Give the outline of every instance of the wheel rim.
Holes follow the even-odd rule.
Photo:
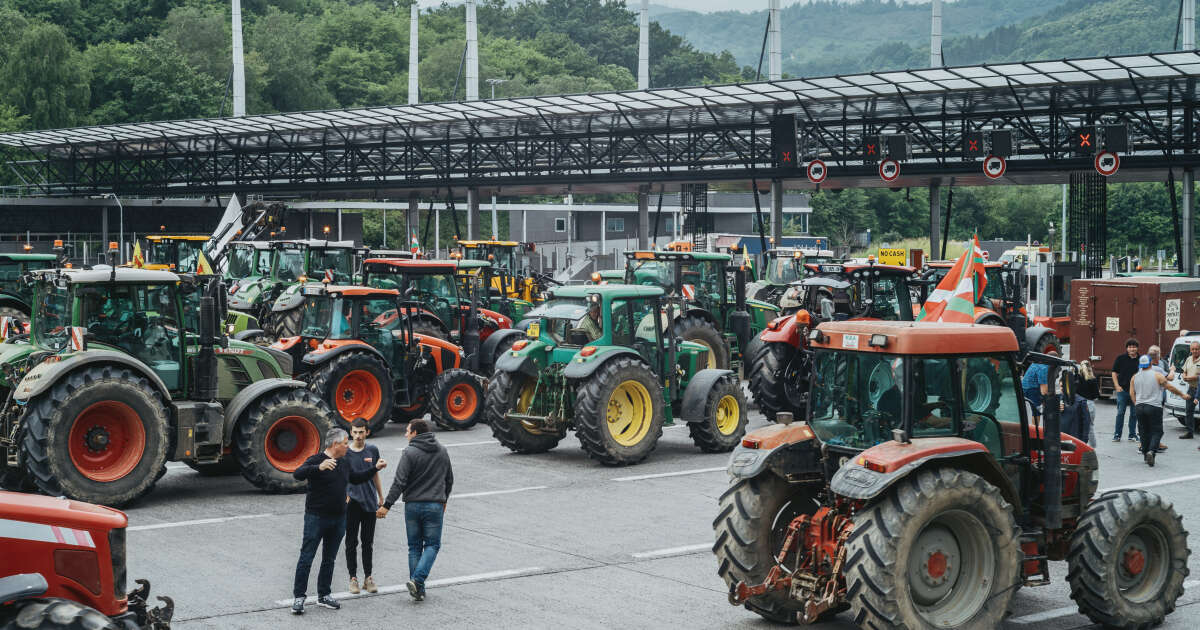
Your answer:
[[[458,421],[469,420],[475,413],[478,407],[478,397],[474,388],[465,383],[460,383],[451,388],[446,397],[446,409],[451,418]]]
[[[513,409],[518,413],[525,414],[530,410],[536,388],[536,382],[531,379],[526,379],[519,385],[517,399]]]
[[[641,442],[648,432],[651,424],[652,406],[648,390],[638,381],[625,381],[616,386],[609,398],[606,417],[608,430],[613,439],[621,446],[633,446]]]
[[[317,429],[308,419],[300,416],[286,416],[275,421],[267,431],[265,442],[266,457],[273,467],[284,472],[293,472],[310,456],[316,453],[319,449],[321,439]]]
[[[88,406],[77,416],[68,435],[70,459],[76,470],[89,480],[100,482],[111,482],[122,478],[134,470],[142,459],[146,444],[146,433],[139,416],[131,407],[119,401],[101,401]]]
[[[1135,603],[1144,603],[1158,598],[1168,577],[1170,555],[1166,537],[1159,528],[1150,524],[1142,524],[1129,533],[1121,543],[1115,556],[1117,567],[1116,575],[1118,588],[1124,598]]]
[[[967,390],[967,404],[968,410],[974,412],[985,412],[992,400],[993,394],[992,381],[986,373],[981,372],[977,372],[968,377]]]
[[[880,362],[873,368],[869,377],[868,386],[868,396],[873,406],[876,406],[881,396],[893,386],[895,381],[892,372],[890,364],[886,360]]]
[[[732,435],[740,423],[740,406],[736,398],[732,395],[725,395],[718,402],[716,409],[716,427],[719,432],[724,435]]]
[[[976,516],[961,510],[951,510],[937,515],[920,533],[909,552],[907,578],[914,605],[918,613],[932,625],[940,627],[959,627],[975,616],[987,602],[992,589],[996,563],[996,554],[988,530]]]
[[[701,339],[689,339],[686,341],[699,344],[703,346],[707,349],[706,355],[707,359],[705,365],[705,369],[714,369],[718,367],[717,364],[716,352],[710,344]]]
[[[348,422],[360,417],[368,419],[375,417],[381,405],[382,387],[374,375],[367,371],[362,369],[349,372],[339,381],[335,391],[335,405],[340,416]]]

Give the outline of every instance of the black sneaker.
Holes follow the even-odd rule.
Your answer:
[[[335,610],[339,610],[341,606],[339,602],[330,595],[318,597],[318,606]]]
[[[291,609],[292,614],[299,615],[304,613],[304,606],[306,599],[305,595],[294,599]]]
[[[422,587],[418,589],[418,593],[416,597],[416,601],[424,601],[426,597],[426,590]]]
[[[1129,438],[1128,436],[1128,441],[1133,442],[1137,442],[1141,439],[1137,436],[1130,436]]]
[[[411,596],[419,602],[421,598],[422,590],[417,584],[414,580],[411,579],[406,582],[406,587]]]
[[[1186,433],[1178,438],[1179,439],[1194,439],[1194,434],[1190,432]]]
[[[1148,465],[1151,467],[1155,466],[1156,453],[1152,450],[1151,452],[1147,453],[1146,457]]]

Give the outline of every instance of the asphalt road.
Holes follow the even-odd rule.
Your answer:
[[[589,462],[573,436],[547,455],[515,456],[493,440],[485,426],[467,432],[437,434],[454,459],[456,486],[447,510],[442,549],[430,578],[428,599],[414,603],[402,586],[408,575],[402,511],[378,523],[374,576],[382,591],[376,595],[344,598],[340,612],[314,607],[316,570],[314,566],[307,614],[297,618],[289,614],[291,583],[301,535],[303,495],[265,495],[237,476],[207,479],[175,463],[148,498],[129,510],[129,576],[151,579],[154,594],[172,595],[177,604],[174,628],[352,628],[413,623],[422,628],[663,628],[761,628],[771,625],[748,611],[729,605],[710,549],[717,498],[727,485],[726,455],[704,455],[692,446],[686,428],[668,428],[652,457],[639,466],[615,469]],[[1102,489],[1140,484],[1172,501],[1191,529],[1200,517],[1200,440],[1181,442],[1179,425],[1168,419],[1167,450],[1154,469],[1144,466],[1132,442],[1111,443],[1115,406],[1101,401],[1097,410]],[[1019,590],[1004,628],[1050,630],[1092,627],[1069,600],[1065,563],[1052,563],[1052,585]],[[1200,554],[1192,554],[1188,589],[1162,629],[1200,628]],[[397,424],[372,441],[389,461],[397,461],[405,441]],[[334,582],[335,594],[348,588],[344,557],[340,554]],[[819,628],[852,629],[845,613],[836,621]],[[761,417],[752,413],[752,427],[763,424]]]

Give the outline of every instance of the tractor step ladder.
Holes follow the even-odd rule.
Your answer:
[[[1050,583],[1048,564],[1048,559],[1039,547],[1036,553],[1032,554],[1025,552],[1022,562],[1023,586],[1042,586]],[[1023,530],[1019,540],[1021,548],[1025,549],[1027,545],[1042,545],[1045,541],[1045,536],[1041,530]],[[1026,574],[1023,564],[1028,562],[1038,562],[1038,572]]]

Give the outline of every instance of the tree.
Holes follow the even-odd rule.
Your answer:
[[[260,93],[268,111],[296,111],[323,109],[337,106],[336,102],[323,83],[318,80],[318,59],[313,51],[311,26],[295,15],[271,8],[260,18],[254,21],[248,30],[247,48],[255,52],[267,62]]]
[[[872,212],[868,209],[866,193],[861,189],[845,189],[840,191],[821,191],[814,194],[811,201],[812,213],[810,220],[810,229],[813,234],[829,235],[836,245],[848,246],[852,244],[852,237],[859,232],[874,227]]]
[[[92,78],[90,93],[92,100],[91,122],[95,124],[112,124],[124,122],[181,119],[212,116],[216,114],[223,86],[207,75],[196,73],[187,63],[182,53],[172,41],[157,37],[132,44],[109,42],[90,47],[83,56],[83,62]]]
[[[71,126],[86,118],[88,99],[87,73],[79,60],[79,54],[72,46],[63,29],[58,26],[39,22],[33,24],[20,35],[0,73],[6,100],[29,118],[29,124],[34,128],[42,129]]]

